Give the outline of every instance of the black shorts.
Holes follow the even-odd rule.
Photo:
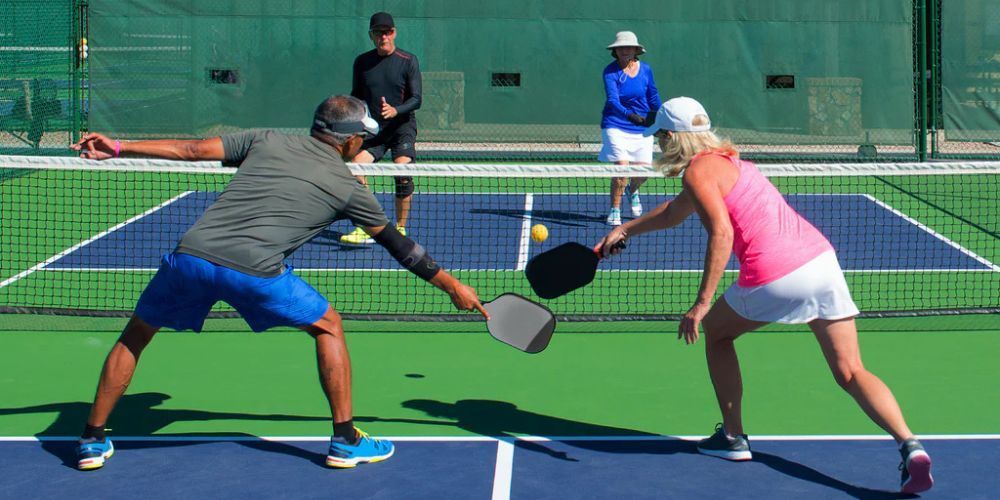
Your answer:
[[[417,131],[416,126],[410,123],[405,123],[398,126],[390,128],[386,128],[375,137],[365,140],[362,146],[362,150],[366,151],[374,158],[373,162],[378,162],[384,157],[387,152],[391,151],[393,159],[403,156],[410,157],[414,162],[416,159],[415,142]]]

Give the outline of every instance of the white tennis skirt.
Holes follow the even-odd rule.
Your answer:
[[[859,312],[850,295],[845,278],[834,251],[830,250],[816,257],[782,278],[768,284],[752,287],[742,287],[734,283],[724,294],[727,303],[741,316],[754,321],[794,324],[808,323],[816,319],[836,320],[856,316]]]
[[[602,147],[599,154],[598,160],[602,162],[612,162],[625,161],[648,164],[652,163],[653,153],[653,137],[645,137],[640,133],[627,132],[614,128],[602,129]]]

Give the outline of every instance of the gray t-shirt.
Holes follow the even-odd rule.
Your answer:
[[[338,153],[328,145],[310,136],[289,136],[266,130],[238,133],[222,136],[226,162],[240,164],[237,172],[219,197],[181,239],[175,250],[255,276],[274,277],[284,270],[283,260],[335,221],[346,218],[358,226],[380,226],[388,224],[384,211],[372,193],[354,177]]]

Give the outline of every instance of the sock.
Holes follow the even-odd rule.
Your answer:
[[[89,425],[85,425],[85,429],[81,437],[83,439],[89,439],[93,438],[99,441],[102,441],[106,439],[104,427],[102,426],[93,426]]]
[[[353,419],[347,421],[333,424],[334,436],[342,438],[349,444],[353,445],[358,442],[358,437],[355,429],[353,425]]]

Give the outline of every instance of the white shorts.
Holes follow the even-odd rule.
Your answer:
[[[627,161],[635,163],[651,164],[653,156],[653,137],[643,137],[641,133],[633,133],[614,128],[602,129],[602,147],[597,159],[602,162],[610,162]]]
[[[830,250],[816,257],[785,276],[768,284],[752,287],[742,287],[734,283],[724,294],[727,303],[741,316],[755,321],[794,324],[807,323],[817,319],[836,320],[856,316],[859,312],[851,297],[843,274],[834,251]]]

